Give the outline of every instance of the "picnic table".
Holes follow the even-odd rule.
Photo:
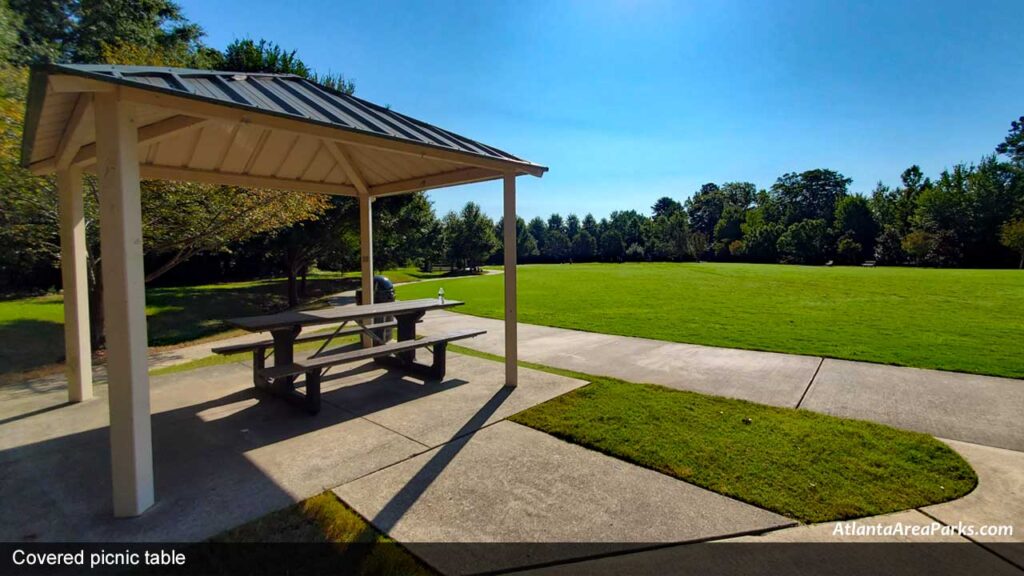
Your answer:
[[[220,347],[213,350],[217,354],[233,354],[252,350],[254,385],[291,401],[298,403],[312,413],[319,412],[319,391],[321,378],[326,371],[339,364],[369,359],[432,377],[444,378],[446,347],[449,342],[482,334],[483,330],[464,330],[417,339],[416,326],[427,311],[463,306],[461,301],[434,299],[419,299],[366,305],[351,305],[228,319],[226,323],[250,332],[269,332],[272,339],[257,342]],[[363,335],[371,345],[360,349],[341,351],[327,348],[335,338],[355,334]],[[295,344],[321,340],[322,344],[307,360],[295,361]],[[433,348],[433,363],[428,365],[415,362],[415,351],[419,348]],[[326,324],[339,324],[335,330],[300,336],[302,329]],[[296,392],[296,377],[305,373],[305,394]],[[388,328],[396,328],[398,340],[389,343],[385,336]],[[273,365],[266,365],[268,349],[273,351]]]

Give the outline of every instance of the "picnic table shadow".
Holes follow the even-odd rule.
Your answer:
[[[407,376],[399,370],[385,369],[366,380],[324,391],[324,409],[314,418],[248,385],[153,414],[152,423],[157,504],[143,515],[133,519],[113,519],[109,451],[109,426],[64,435],[0,451],[0,464],[5,470],[0,482],[5,494],[19,494],[0,510],[0,539],[7,541],[128,541],[179,542],[200,541],[329,488],[355,479],[394,462],[382,462],[353,469],[341,452],[324,451],[325,443],[360,442],[347,434],[358,426],[375,426],[358,419],[381,410],[462,386],[469,382],[454,377],[432,382]],[[252,374],[242,365],[234,364],[193,371],[207,379],[240,378],[249,383]],[[417,479],[417,486],[437,473],[459,449],[440,450]],[[456,436],[471,434],[501,402],[493,399],[463,425]],[[20,420],[13,425],[31,426],[34,419],[61,417],[61,412],[79,405],[64,405]],[[174,374],[153,379],[156,386],[166,385],[172,394]],[[407,497],[422,491],[418,486],[405,491],[402,501],[409,506],[416,500]],[[371,368],[359,366],[333,377],[353,376]],[[389,505],[387,518],[394,518],[401,506]],[[98,398],[91,409],[106,409],[106,401]],[[324,461],[325,452],[339,461]]]

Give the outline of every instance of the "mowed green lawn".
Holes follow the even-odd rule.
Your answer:
[[[519,318],[521,322],[678,342],[813,355],[890,364],[1024,378],[1024,272],[1017,270],[951,270],[878,267],[812,267],[773,265],[695,263],[531,265],[518,268]],[[501,319],[503,312],[502,275],[492,275],[400,286],[399,299],[434,297],[442,286],[447,298],[466,301],[460,312]]]

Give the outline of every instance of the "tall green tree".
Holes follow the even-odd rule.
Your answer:
[[[850,195],[839,200],[835,210],[834,227],[835,235],[840,238],[847,238],[846,248],[843,252],[850,256],[852,261],[861,261],[870,258],[874,253],[876,238],[879,232],[879,228],[867,199],[860,195]]]
[[[1004,141],[997,146],[996,151],[999,154],[1003,154],[1009,157],[1011,161],[1019,165],[1024,165],[1024,116],[1021,116],[1019,119],[1012,121],[1009,133],[1005,138]]]
[[[786,225],[790,225],[808,219],[818,219],[824,221],[827,226],[831,226],[834,217],[837,201],[847,195],[848,186],[852,181],[834,170],[816,169],[798,173],[788,173],[780,177],[772,187],[771,192],[779,207]]]
[[[459,225],[453,240],[453,255],[456,260],[472,268],[479,268],[498,249],[498,241],[494,232],[494,224],[481,210],[479,205],[469,201],[458,216]]]

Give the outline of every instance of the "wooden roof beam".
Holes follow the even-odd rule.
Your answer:
[[[83,93],[78,96],[76,103],[57,148],[54,156],[57,169],[63,169],[68,167],[79,150],[87,141],[88,136],[85,132],[85,120],[92,113],[93,103],[92,94]]]
[[[177,181],[196,182],[210,184],[295,191],[345,196],[357,196],[358,192],[354,187],[341,184],[335,184],[320,182],[312,182],[261,176],[179,167],[145,164],[140,166],[140,177],[147,179],[157,179]]]
[[[360,173],[348,152],[339,144],[333,141],[325,140],[324,143],[328,150],[342,168],[349,180],[359,192],[360,194],[370,196],[370,191],[365,180]]]
[[[186,131],[196,129],[207,123],[207,119],[178,115],[138,128],[138,143],[140,147],[157,143]],[[71,163],[78,166],[88,166],[96,161],[96,153],[95,142],[82,147]]]
[[[378,185],[370,188],[370,194],[375,197],[393,195],[470,183],[501,179],[505,173],[481,168],[464,168],[430,176],[410,179]]]

